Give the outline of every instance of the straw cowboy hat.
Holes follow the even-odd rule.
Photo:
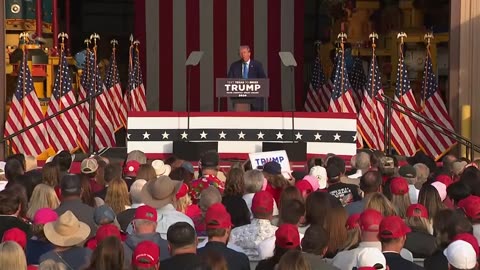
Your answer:
[[[142,189],[141,194],[141,198],[143,203],[157,209],[161,208],[172,202],[173,198],[183,182],[181,181],[173,181],[170,177],[162,175],[156,179],[151,180],[146,183]]]
[[[155,170],[157,177],[162,175],[166,175],[167,176],[170,174],[171,170],[171,166],[167,164],[163,164],[165,163],[161,160],[154,160],[151,165]]]
[[[81,243],[86,240],[90,233],[90,227],[86,223],[80,222],[74,214],[70,211],[67,211],[59,217],[56,221],[48,223],[44,225],[44,232],[47,239],[53,244],[60,247],[68,247],[75,246]]]

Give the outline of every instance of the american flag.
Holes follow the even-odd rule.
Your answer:
[[[108,90],[107,89],[106,95],[108,99],[109,108],[112,115],[112,120],[114,127],[116,131],[125,126],[126,115],[122,115],[121,104],[123,101],[123,93],[121,88],[119,75],[118,68],[116,60],[116,50],[117,49],[113,48],[109,69],[107,75],[105,84]]]
[[[102,149],[102,148],[115,146],[115,142],[113,126],[111,121],[112,117],[108,105],[107,98],[105,94],[105,86],[102,81],[98,69],[98,67],[95,61],[94,54],[92,51],[88,51],[86,55],[87,58],[86,63],[86,69],[82,75],[81,82],[81,92],[83,91],[87,98],[99,92],[104,92],[95,98],[95,149]],[[89,113],[90,107],[88,103],[83,103],[85,104],[82,109],[80,115],[81,120],[79,125],[80,129],[79,144],[83,151],[87,152],[89,148],[89,142],[88,138],[89,130]]]
[[[351,72],[349,72],[349,79],[351,83],[352,89],[352,97],[354,101],[357,112],[359,111],[362,103],[365,85],[366,83],[366,79],[363,68],[363,63],[360,57],[354,57],[354,62],[353,67]]]
[[[356,113],[356,108],[352,96],[352,88],[349,81],[346,67],[343,54],[339,53],[336,58],[336,63],[334,73],[333,85],[333,89],[330,102],[330,106],[328,111],[331,112]]]
[[[89,102],[86,102],[80,105],[79,119],[78,140],[78,145],[84,152],[88,152],[89,148]],[[88,89],[91,75],[90,64],[91,58],[92,60],[91,54],[94,54],[88,49],[86,49],[84,70],[83,70],[80,81],[79,94],[79,99],[82,100],[86,99],[90,94]]]
[[[425,62],[424,81],[422,92],[422,105],[421,112],[424,117],[431,120],[451,131],[455,131],[450,117],[444,102],[438,91],[438,86],[432,65],[431,57],[428,52]],[[419,123],[417,129],[419,146],[423,149],[425,153],[437,159],[438,159],[455,145],[455,141],[448,137],[424,125]]]
[[[304,106],[306,111],[311,112],[324,112],[328,110],[329,103],[331,96],[331,90],[324,73],[319,55],[315,60],[313,68],[312,77],[307,94],[306,100]]]
[[[413,117],[410,117],[411,114],[398,105],[392,105],[396,109],[392,111],[391,129],[392,137],[391,143],[399,155],[412,156],[416,153],[417,149],[416,140],[417,136],[416,127],[417,124]],[[410,109],[417,110],[417,104],[413,92],[411,88],[407,70],[404,60],[403,54],[401,54],[399,60],[395,93],[395,100],[399,102]]]
[[[378,67],[376,56],[373,55],[368,75],[368,79],[366,87],[364,91],[362,104],[358,118],[357,125],[358,129],[367,145],[373,149],[384,150],[384,128],[383,130],[384,123],[385,107],[383,103],[377,100],[376,98],[383,100],[383,91],[380,74]]]
[[[8,136],[43,119],[43,113],[38,98],[34,89],[32,77],[27,62],[27,52],[24,50],[22,60],[20,64],[19,73],[16,90],[13,96],[11,106],[7,118],[5,126],[5,136]],[[41,124],[27,131],[16,136],[10,141],[12,149],[14,153],[24,153],[22,154],[37,156],[49,147],[46,132],[45,124]]]
[[[139,52],[137,46],[131,46],[130,51],[129,81],[129,107],[131,111],[146,111],[146,99],[140,63],[139,56]]]
[[[47,126],[50,145],[54,150],[56,152],[60,150],[74,151],[78,148],[77,139],[77,127],[79,116],[79,107],[75,107],[47,121]],[[72,81],[71,74],[69,69],[64,51],[62,49],[60,57],[60,61],[57,72],[52,93],[47,112],[47,116],[54,114],[63,109],[72,105],[76,102],[75,96],[72,90]]]

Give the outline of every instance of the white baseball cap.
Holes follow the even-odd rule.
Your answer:
[[[315,176],[318,180],[319,184],[319,189],[325,189],[327,185],[327,176],[326,169],[323,167],[319,166],[315,166],[310,169],[309,175]]]
[[[161,175],[166,175],[167,177],[170,173],[171,171],[171,166],[167,164],[163,164],[165,163],[161,160],[154,160],[151,165],[155,170],[157,177]],[[180,180],[179,178],[178,180]]]
[[[449,264],[458,269],[470,269],[474,268],[477,264],[477,260],[476,253],[472,245],[465,241],[461,240],[456,240],[448,245],[448,246],[443,252],[447,259]]]
[[[358,268],[363,267],[375,267],[375,269],[380,269],[385,270],[386,268],[386,259],[382,252],[377,248],[362,248],[358,254],[357,259],[357,266]]]

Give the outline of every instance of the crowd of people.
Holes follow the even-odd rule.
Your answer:
[[[309,160],[303,169],[285,173],[277,162],[269,162],[258,168],[252,168],[249,162],[236,162],[221,168],[219,155],[212,151],[204,152],[196,168],[189,162],[173,157],[163,160],[149,161],[141,151],[131,151],[124,163],[118,163],[99,156],[93,156],[82,160],[79,173],[72,170],[73,157],[68,151],[61,151],[39,168],[34,158],[18,154],[10,156],[0,164],[0,269],[136,270],[179,269],[246,270],[250,269],[267,270],[362,270],[379,269],[402,270],[416,269],[439,270],[478,270],[480,227],[480,161],[472,161],[447,155],[438,163],[420,152],[404,161],[378,151],[362,150],[351,159],[349,168],[341,157],[332,154]]]

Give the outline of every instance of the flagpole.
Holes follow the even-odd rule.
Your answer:
[[[59,94],[59,109],[62,110],[62,97],[63,93],[62,91],[63,71],[63,58],[65,51],[65,38],[68,38],[68,34],[67,34],[64,32],[60,33],[59,33],[57,38],[61,38],[60,50],[59,67]],[[61,114],[59,117],[61,118]]]
[[[131,46],[130,44],[129,51],[129,73],[130,83],[129,87],[134,87],[135,83],[134,84],[133,69],[133,55],[132,57],[134,46],[133,44],[134,40],[133,35],[131,35],[130,38]],[[128,102],[129,109],[133,108],[132,107],[132,97],[130,92],[134,90],[132,89],[128,89],[128,91],[126,91]]]
[[[25,127],[25,123],[26,107],[25,103],[26,89],[26,77],[27,57],[26,43],[27,41],[28,33],[24,32],[25,33],[20,34],[20,38],[24,38],[24,43],[22,49],[22,55],[23,53],[22,62],[23,71],[22,84],[22,126]]]
[[[434,38],[433,33],[429,32],[430,33],[425,34],[424,38],[426,41],[427,42],[426,49],[427,58],[425,64],[425,65],[424,86],[423,91],[421,109],[423,110],[425,106],[426,100],[426,94],[428,73],[427,64],[428,59],[430,59],[431,62],[431,52],[430,54],[431,39],[433,39]]]
[[[100,39],[100,37],[97,33],[93,33],[90,37],[90,39],[93,39],[94,46],[93,47],[94,58],[93,69],[91,75],[93,75],[93,94],[89,96],[91,99],[89,108],[90,110],[90,145],[89,154],[92,154],[95,150],[95,138],[96,116],[96,107],[95,105],[96,103],[93,97],[96,93],[97,95],[96,88],[96,83],[97,54],[97,39]]]
[[[137,63],[139,55],[138,44],[141,43],[137,40],[135,40],[134,43],[135,56],[134,57],[135,61],[134,65],[137,66]],[[136,74],[135,83],[135,88],[139,87],[139,85],[138,83],[140,79],[140,72],[141,71],[137,70],[135,76]],[[134,101],[135,103],[135,107],[137,111],[140,111],[138,104],[139,101],[135,99]],[[140,68],[139,65],[138,68]]]
[[[404,57],[403,53],[404,39],[405,37],[406,39],[407,35],[405,32],[401,32],[397,35],[397,39],[400,38],[399,52],[402,64],[401,63],[402,67],[399,70],[399,78],[397,78],[397,82],[399,82],[399,89],[403,94],[404,89],[403,90],[404,86],[402,79],[403,77],[402,72],[403,74],[403,67],[404,63],[403,59]],[[403,95],[402,93],[400,96],[400,102],[403,103]],[[404,118],[403,117],[403,112],[400,116],[400,119]],[[401,111],[404,112],[404,110]]]
[[[371,65],[372,69],[371,78],[371,89],[370,89],[372,100],[373,102],[375,99],[375,95],[374,97],[375,91],[375,68],[375,63],[376,59],[375,55],[376,45],[375,40],[378,39],[378,34],[374,32],[372,32],[369,36],[369,37],[372,41],[372,61]],[[373,121],[375,117],[375,115],[374,117],[375,112],[374,108],[372,108],[372,112],[370,116]]]
[[[340,43],[342,55],[342,59],[341,78],[341,85],[342,95],[346,94],[345,93],[344,80],[345,59],[345,56],[344,43],[347,37],[347,34],[343,32],[341,32],[338,36],[340,39]],[[343,113],[345,110],[345,106],[344,102],[342,102],[341,107],[341,112]]]

